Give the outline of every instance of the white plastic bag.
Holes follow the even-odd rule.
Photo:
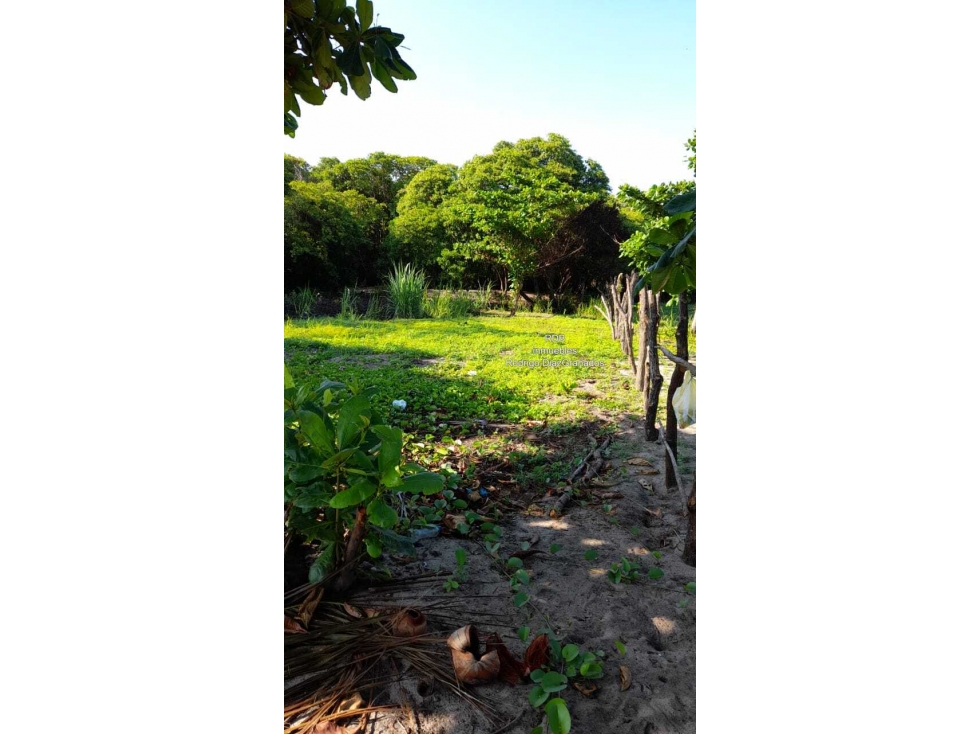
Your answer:
[[[684,375],[683,383],[674,394],[672,403],[679,427],[684,428],[696,423],[696,379],[688,370]]]

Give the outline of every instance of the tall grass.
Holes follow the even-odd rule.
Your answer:
[[[424,306],[427,283],[423,271],[415,268],[411,264],[397,265],[388,277],[387,290],[388,309],[393,318],[421,318],[424,313]]]
[[[473,306],[476,312],[487,310],[490,305],[492,297],[492,288],[490,284],[487,284],[486,286],[477,290],[473,300]]]
[[[479,310],[476,305],[475,299],[464,290],[454,291],[438,290],[435,295],[426,298],[425,307],[426,314],[431,317],[440,319],[447,318],[461,318],[477,314]]]
[[[365,319],[370,320],[380,320],[382,316],[382,309],[380,297],[375,293],[371,293],[366,313],[365,314]]]
[[[286,298],[287,303],[291,306],[296,316],[302,319],[308,319],[312,316],[312,312],[319,295],[316,291],[311,289],[308,285],[300,289],[293,290]]]
[[[340,318],[348,320],[357,320],[359,317],[356,311],[356,288],[352,288],[346,287],[342,293],[340,305]]]

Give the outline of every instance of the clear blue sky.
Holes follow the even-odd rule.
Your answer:
[[[614,191],[623,182],[645,188],[655,183],[688,178],[683,144],[695,128],[695,3],[691,0],[614,0],[603,2],[571,0],[505,0],[491,3],[474,0],[375,0],[375,24],[386,25],[406,35],[401,54],[419,75],[416,81],[398,82],[399,92],[391,95],[374,81],[372,95],[366,102],[333,89],[322,107],[304,105],[296,140],[285,139],[285,151],[314,163],[325,155],[345,159],[380,150],[403,155],[421,155],[457,164],[489,151],[496,142],[557,132],[567,137],[582,156],[596,159],[607,171]]]

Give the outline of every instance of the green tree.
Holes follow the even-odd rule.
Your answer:
[[[286,194],[290,193],[290,183],[296,180],[301,181],[305,181],[309,180],[311,169],[309,165],[304,159],[287,154],[284,155],[284,181]]]
[[[294,138],[301,112],[299,98],[312,105],[321,105],[326,99],[326,90],[338,83],[341,91],[346,96],[349,85],[360,99],[365,100],[370,96],[372,79],[376,79],[388,91],[397,92],[396,80],[413,80],[417,75],[401,57],[397,47],[404,41],[404,36],[386,27],[373,27],[374,8],[372,0],[357,0],[355,8],[346,6],[346,0],[285,0],[284,17],[284,96],[285,106],[284,133]]]
[[[552,133],[545,139],[540,137],[496,144],[491,155],[474,157],[460,169],[457,183],[447,203],[454,217],[471,224],[472,236],[459,247],[471,258],[488,258],[504,266],[514,292],[513,310],[526,282],[541,266],[540,254],[567,219],[591,204],[608,197],[608,178],[597,162],[582,159],[566,138]]]
[[[403,157],[375,151],[366,158],[352,159],[342,162],[335,158],[322,158],[310,173],[312,180],[328,182],[335,190],[354,190],[389,207],[391,217],[395,216],[397,199],[400,193],[418,173],[436,164],[432,159],[416,156]]]
[[[357,279],[363,262],[363,253],[369,249],[370,243],[361,225],[335,193],[318,185],[295,181],[290,184],[291,193],[284,198],[284,230],[285,284],[286,290],[309,285],[324,289],[336,289]]]
[[[631,235],[621,246],[622,253],[641,272],[650,271],[660,260],[670,247],[681,241],[691,228],[693,210],[670,214],[668,204],[681,195],[690,194],[696,189],[692,180],[654,185],[644,192],[629,185],[624,185],[619,188],[618,198],[626,217],[632,224],[634,230]],[[670,272],[661,271],[654,277],[653,273],[647,273],[645,282],[654,292],[664,290],[674,295],[693,285],[695,274],[694,239],[686,256],[680,258],[679,266]],[[680,254],[684,255],[686,246]]]
[[[388,263],[394,263],[399,261],[410,262],[419,267],[430,268],[435,265],[442,252],[450,248],[454,240],[452,235],[453,223],[449,209],[443,206],[458,179],[458,168],[450,164],[435,164],[416,174],[404,188],[397,203],[397,216],[390,223],[385,247]]]

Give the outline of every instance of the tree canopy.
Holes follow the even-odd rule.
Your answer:
[[[389,207],[393,216],[396,211],[396,203],[400,193],[418,173],[436,164],[433,159],[417,156],[398,156],[376,151],[365,158],[359,158],[341,162],[335,158],[321,158],[320,162],[311,170],[310,175],[313,180],[329,182],[336,190],[355,190]]]
[[[563,222],[592,203],[607,198],[609,186],[607,177],[599,164],[592,160],[585,160],[573,150],[567,138],[552,133],[545,139],[539,137],[497,144],[490,155],[474,157],[460,169],[458,179],[447,204],[457,218],[468,221],[471,236],[459,245],[463,253],[471,257],[487,257],[504,266],[517,293],[521,291],[527,278],[540,268],[542,250],[554,236]]]
[[[284,133],[294,138],[301,112],[298,98],[312,105],[322,105],[332,84],[339,84],[341,92],[346,96],[349,86],[361,100],[366,100],[371,95],[371,83],[374,78],[387,90],[394,93],[398,91],[395,80],[414,80],[416,74],[400,55],[398,49],[405,37],[384,26],[373,27],[374,9],[372,0],[356,0],[356,8],[346,6],[346,0],[285,0],[284,19]]]

